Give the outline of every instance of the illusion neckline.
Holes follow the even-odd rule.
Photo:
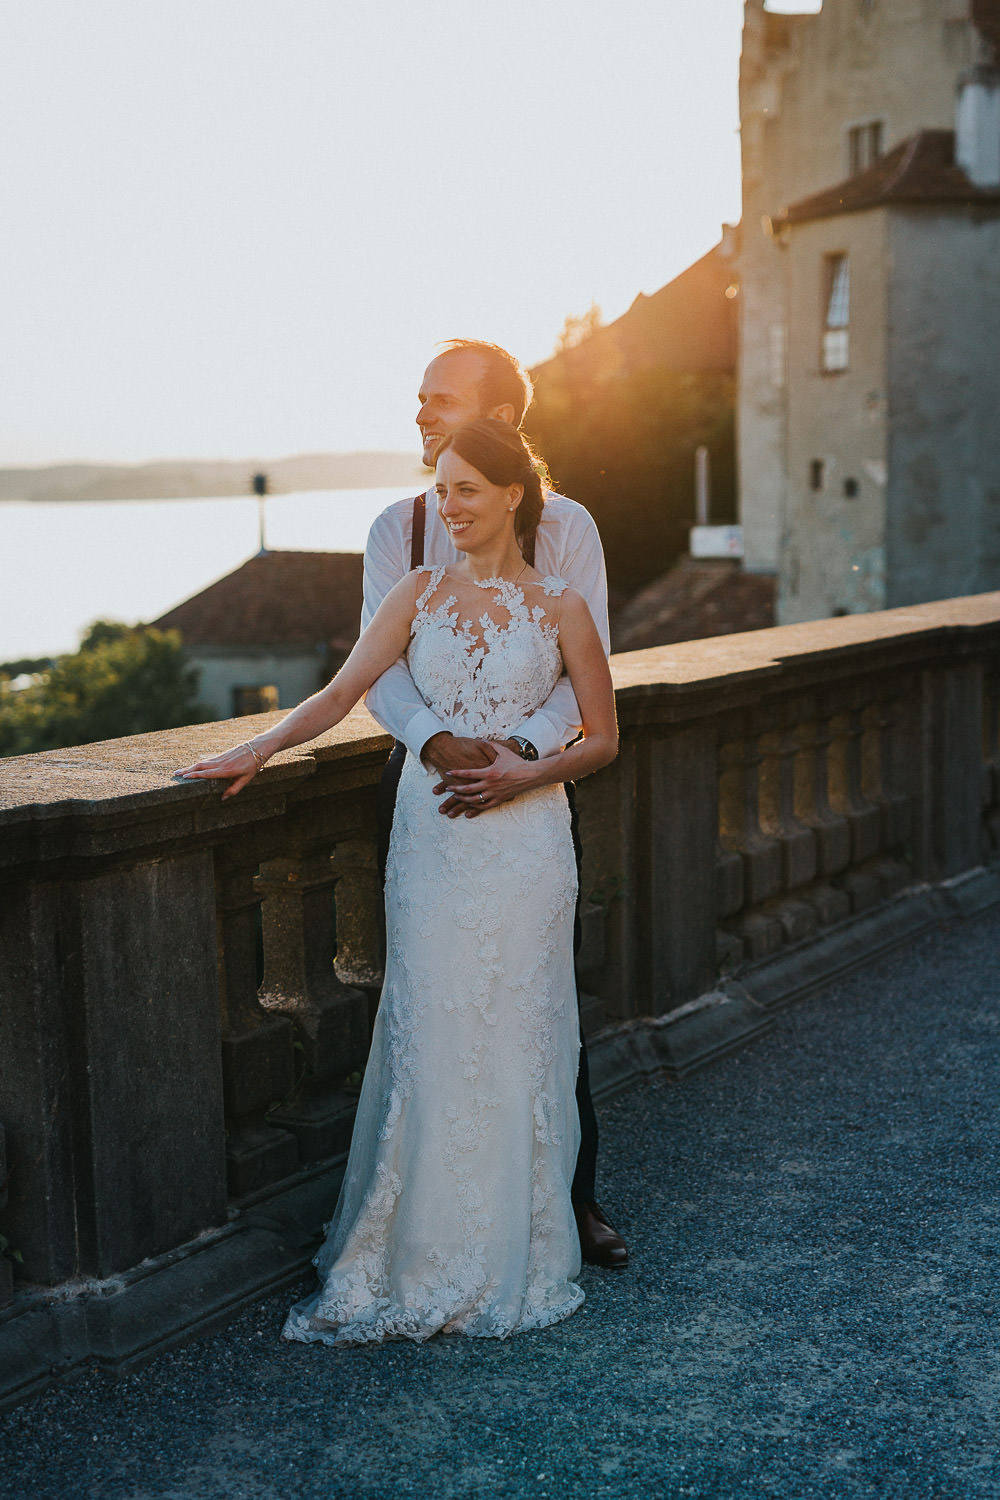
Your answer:
[[[446,578],[452,583],[460,585],[467,582],[481,589],[512,588],[522,589],[532,584],[536,580],[523,580],[520,574],[514,579],[508,579],[498,576],[492,576],[482,579],[464,579],[449,572],[448,564],[442,564],[440,570],[440,578]],[[546,575],[538,580],[539,586],[555,575]]]

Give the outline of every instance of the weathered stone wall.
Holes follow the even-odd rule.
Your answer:
[[[798,225],[790,230],[785,255],[788,292],[788,410],[785,539],[779,566],[779,617],[784,624],[834,615],[886,608],[885,547],[886,512],[888,348],[887,325],[882,313],[888,294],[889,268],[886,215],[861,212]],[[849,256],[851,283],[849,368],[834,373],[821,369],[821,342],[824,325],[826,258],[836,253]],[[823,466],[820,488],[812,488],[812,464]]]
[[[980,40],[965,5],[952,0],[893,0],[892,4],[859,5],[858,0],[826,0],[819,15],[767,15],[762,0],[747,0],[740,87],[743,170],[743,242],[740,266],[741,314],[738,437],[741,512],[748,570],[770,572],[777,569],[784,521],[785,431],[782,390],[774,382],[775,351],[788,331],[784,252],[768,235],[767,224],[791,203],[835,184],[850,173],[847,145],[849,128],[871,120],[884,121],[883,149],[887,151],[920,129],[953,129],[957,80],[961,71],[980,56]],[[861,279],[855,280],[852,320],[868,316]]]
[[[278,756],[241,796],[223,802],[216,786],[172,782],[170,771],[265,724],[265,716],[0,761],[0,1142],[5,1138],[7,1203],[0,1169],[0,1230],[24,1258],[11,1286],[9,1258],[0,1261],[0,1399],[26,1394],[90,1356],[118,1369],[230,1315],[241,1302],[299,1274],[334,1203],[379,984],[379,893],[375,868],[374,793],[389,743],[362,709],[312,747]],[[596,1091],[605,1094],[656,1070],[679,1077],[770,1025],[772,1009],[951,911],[1000,896],[1000,880],[984,871],[1000,852],[1000,594],[631,653],[613,659],[622,736],[619,761],[580,784],[585,938],[578,967]]]
[[[892,267],[888,320],[895,333],[890,346],[887,561],[890,607],[992,588],[1000,581],[1000,443],[997,439],[997,414],[1000,410],[1000,294],[1000,218],[983,217],[972,208],[941,217],[916,208],[897,209],[889,217],[889,254]]]

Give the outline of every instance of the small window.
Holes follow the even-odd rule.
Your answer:
[[[847,164],[849,175],[855,175],[864,171],[884,155],[884,121],[874,120],[849,128],[847,134]]]
[[[814,459],[810,461],[810,487],[812,491],[817,492],[823,490],[825,479],[825,465],[823,459]]]
[[[850,266],[848,255],[836,254],[825,257],[825,280],[826,284],[824,325],[821,354],[821,368],[826,374],[847,370],[849,362]]]
[[[242,685],[232,687],[232,716],[236,717],[276,710],[279,706],[278,688],[274,685],[256,685],[250,686]]]
[[[857,498],[859,493],[859,484],[857,479],[853,477],[846,477],[843,483],[843,493],[845,498],[852,499]]]

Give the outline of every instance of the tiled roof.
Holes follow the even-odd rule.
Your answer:
[[[179,630],[188,646],[333,646],[346,651],[358,636],[362,602],[362,555],[353,553],[270,551],[255,556],[235,570],[151,623],[157,628]]]
[[[776,221],[776,226],[824,218],[843,213],[896,204],[979,204],[1000,206],[1000,189],[974,186],[954,161],[954,132],[946,130],[923,130],[903,142],[864,171],[786,208]]]
[[[635,596],[612,617],[612,650],[622,652],[771,627],[774,623],[775,578],[741,572],[738,564],[729,560],[693,560],[687,557]]]

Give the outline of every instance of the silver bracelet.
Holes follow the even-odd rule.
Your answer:
[[[245,747],[250,751],[255,763],[257,772],[263,771],[265,763],[251,742],[243,742]]]

